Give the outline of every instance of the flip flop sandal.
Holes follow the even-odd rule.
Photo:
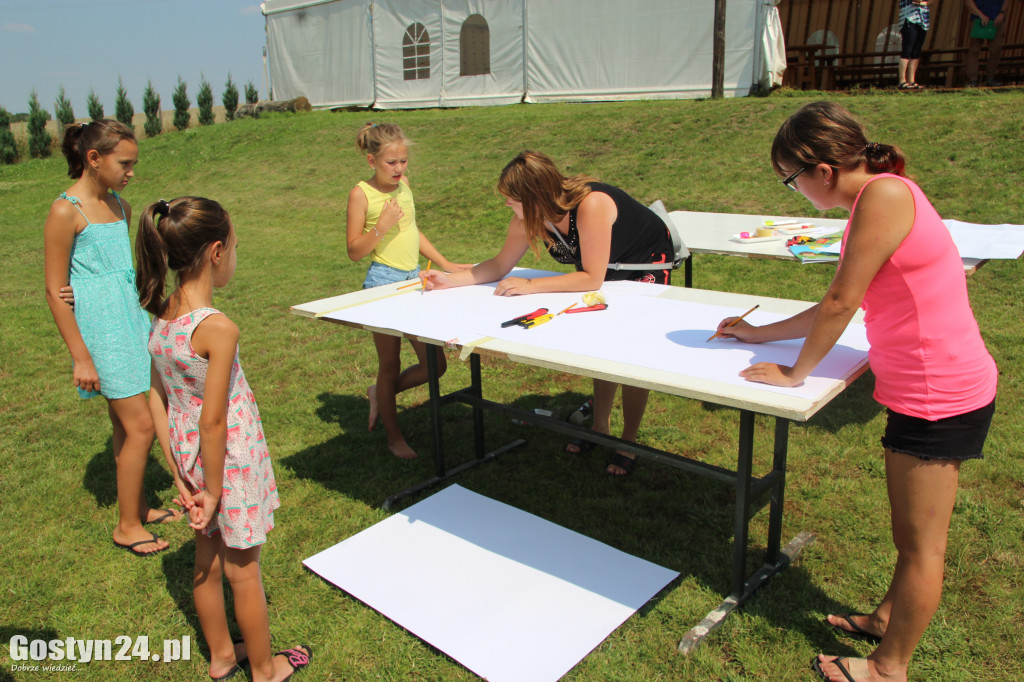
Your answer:
[[[224,680],[232,679],[237,674],[242,671],[242,666],[248,662],[248,657],[247,654],[237,659],[235,664],[228,672],[223,675],[218,677],[210,676],[210,679],[216,682],[220,682]],[[232,639],[232,644],[236,645],[244,643],[244,638]]]
[[[829,661],[837,666],[839,670],[849,682],[856,682],[857,679],[866,679],[871,676],[866,659],[843,657],[837,657]],[[818,675],[822,679],[827,680],[828,678],[821,668],[821,662],[816,655],[812,660],[812,668]],[[844,659],[848,665],[839,662]]]
[[[621,453],[617,452],[609,459],[607,466],[617,466],[624,470],[625,474],[613,474],[608,471],[609,475],[616,476],[626,476],[632,474],[638,463],[638,458],[631,458],[627,457]]]
[[[305,651],[295,648],[286,649],[275,653],[274,656],[281,655],[286,656],[288,663],[293,671],[286,677],[282,681],[290,679],[295,673],[308,666],[312,657],[311,645],[301,645]]]
[[[130,552],[136,556],[143,557],[148,557],[169,549],[169,546],[157,550],[153,552],[141,552],[135,549],[135,547],[146,544],[154,543],[158,543],[158,537],[153,533],[151,533],[151,539],[144,540],[129,544],[118,543],[116,540],[112,540],[114,546]]]
[[[221,676],[215,677],[210,674],[210,679],[216,682],[220,682],[224,680],[228,680],[234,678],[242,669],[237,661],[232,668],[228,672]]]
[[[597,445],[596,443],[580,438],[578,438],[571,441],[566,446],[564,450],[567,454],[578,455],[583,455],[592,451]],[[574,447],[575,451],[569,449],[570,447]]]
[[[180,520],[181,517],[174,519],[175,513],[173,510],[167,509],[161,509],[160,511],[165,512],[153,520],[145,521],[145,525],[149,525],[161,523],[165,523],[165,519],[171,518],[174,521]]]
[[[913,89],[913,85],[908,82],[903,82],[898,85],[898,89],[901,90],[906,90]]]
[[[865,630],[856,624],[852,619],[854,616],[866,616],[869,614],[857,613],[840,614],[836,617],[843,618],[851,629],[846,629],[837,625],[826,622],[832,627],[837,630],[842,634],[855,639],[866,641],[873,644],[877,644],[883,641],[881,637]]]

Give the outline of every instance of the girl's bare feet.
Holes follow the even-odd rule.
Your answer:
[[[376,393],[376,384],[368,386],[366,393],[369,404],[369,411],[368,430],[372,432],[377,424],[378,418],[378,409]]]
[[[416,458],[417,454],[402,437],[398,441],[392,442],[388,441],[388,449],[391,453],[393,455],[399,458],[408,460]]]

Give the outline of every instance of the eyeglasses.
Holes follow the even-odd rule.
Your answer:
[[[805,166],[799,169],[781,181],[788,189],[795,192],[799,191],[795,183],[796,178],[808,168]]]

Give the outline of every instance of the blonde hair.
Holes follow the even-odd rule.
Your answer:
[[[412,142],[407,138],[399,126],[387,123],[377,124],[370,122],[364,124],[357,134],[356,144],[359,149],[375,156],[382,150],[393,144],[398,143],[408,145]]]
[[[550,243],[550,236],[546,224],[558,222],[571,210],[577,207],[591,191],[589,184],[595,180],[587,176],[564,177],[549,157],[543,153],[528,150],[521,152],[506,165],[499,178],[497,189],[503,196],[522,203],[525,230],[532,250],[538,256],[540,252],[539,243]]]

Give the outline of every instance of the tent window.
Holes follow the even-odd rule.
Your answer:
[[[478,14],[474,14],[469,16],[463,24],[460,33],[460,76],[482,75],[490,73],[489,52],[489,28],[485,18]]]
[[[403,70],[404,80],[430,79],[430,38],[426,29],[421,23],[414,23],[407,28],[403,38]]]

